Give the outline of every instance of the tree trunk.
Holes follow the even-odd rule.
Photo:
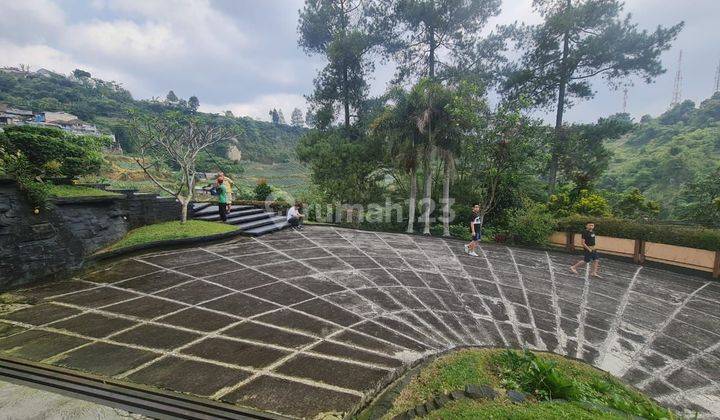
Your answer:
[[[413,233],[414,231],[415,214],[417,199],[417,184],[416,169],[414,165],[410,172],[410,195],[409,199],[408,220],[408,225],[406,231],[408,233]]]
[[[346,64],[344,64],[343,73],[343,94],[344,116],[344,122],[346,130],[350,128],[350,110],[349,99],[348,76],[348,69]]]
[[[451,163],[451,157],[450,153],[446,151],[445,154],[443,188],[443,236],[449,237],[450,235],[449,227],[450,219],[450,196],[449,198],[451,175],[450,167]]]
[[[434,34],[434,28],[431,28],[429,34],[429,51],[428,62],[429,78],[434,81],[435,75],[435,62],[436,64],[435,56],[436,46]]]
[[[548,189],[550,194],[555,193],[560,156],[566,148],[566,137],[563,128],[563,119],[566,90],[568,80],[567,69],[567,60],[569,53],[569,29],[566,29],[563,36],[563,47],[558,95],[555,129],[555,141],[552,150],[552,155],[549,169],[548,180]],[[567,0],[567,11],[571,6],[570,0]]]
[[[180,218],[181,223],[186,223],[187,221],[188,211],[188,207],[189,199],[185,198],[182,198],[178,197],[178,201],[180,202],[181,206],[181,220]]]
[[[428,235],[430,234],[430,225],[431,201],[432,179],[431,167],[432,157],[432,151],[428,150],[425,161],[424,165],[425,185],[424,197],[423,202],[424,207],[423,218],[424,227],[423,230],[423,234]]]

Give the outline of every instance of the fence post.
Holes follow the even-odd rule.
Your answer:
[[[569,252],[573,252],[575,251],[574,240],[574,235],[576,235],[572,232],[566,232],[566,250]]]
[[[635,239],[635,243],[633,261],[637,264],[643,264],[645,261],[645,241],[640,239]]]
[[[720,278],[720,251],[716,251],[715,254],[715,258],[713,272],[713,278]]]

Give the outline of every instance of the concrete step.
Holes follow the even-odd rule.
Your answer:
[[[234,210],[227,214],[228,220],[240,217],[266,213],[263,209],[249,208],[251,209],[239,210]],[[220,221],[220,216],[217,210],[213,213],[208,213],[207,215],[195,216],[192,218],[196,220],[215,221]]]
[[[214,204],[209,202],[207,203],[193,203],[192,208],[192,210],[195,214],[196,213],[213,205]]]
[[[245,233],[254,236],[258,236],[269,233],[274,232],[286,228],[290,226],[287,221],[280,221],[282,222],[265,225],[258,227],[246,230]]]
[[[247,223],[271,218],[277,215],[273,214],[275,213],[263,212],[256,213],[245,215],[241,215],[228,218],[226,223],[235,225],[239,225]]]
[[[218,215],[218,206],[214,203],[210,203],[209,205],[205,206],[198,210],[193,213],[193,217],[196,218],[202,217],[210,215]],[[254,209],[254,206],[244,205],[232,205],[230,213],[247,210]]]
[[[233,223],[239,228],[244,231],[251,229],[256,228],[270,224],[274,224],[281,223],[286,220],[286,216],[271,216],[273,217],[268,217],[249,222],[244,223],[240,224]]]

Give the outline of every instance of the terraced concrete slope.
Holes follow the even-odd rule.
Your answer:
[[[39,299],[38,304],[2,316],[0,350],[14,356],[202,396],[294,417],[314,417],[322,413],[351,413],[415,361],[427,355],[458,346],[528,347],[580,358],[625,379],[667,405],[682,410],[696,410],[708,417],[720,415],[720,285],[688,276],[612,261],[603,261],[603,279],[571,275],[567,269],[575,256],[486,244],[477,258],[464,255],[461,242],[396,234],[375,233],[312,226],[301,232],[284,231],[258,238],[242,238],[220,245],[133,257],[79,279],[42,286],[21,293]]]

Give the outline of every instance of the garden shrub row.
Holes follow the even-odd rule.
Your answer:
[[[557,231],[578,233],[583,231],[587,222],[593,222],[597,225],[595,230],[598,235],[629,239],[638,239],[651,242],[715,251],[720,251],[720,229],[714,229],[673,225],[656,222],[648,222],[611,218],[597,218],[576,215],[557,220]]]

